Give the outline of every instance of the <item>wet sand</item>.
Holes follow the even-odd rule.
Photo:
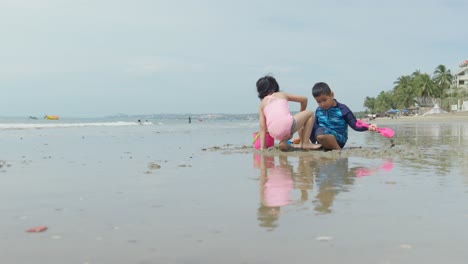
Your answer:
[[[242,126],[235,123],[169,131],[164,131],[155,127],[16,130],[0,132],[0,173],[1,183],[0,257],[4,263],[297,263],[314,262],[337,263],[465,263],[467,258],[468,184],[468,115],[449,114],[445,117],[407,117],[396,119],[376,119],[377,125],[390,127],[397,132],[392,148],[390,141],[377,133],[350,132],[350,140],[343,151],[304,151],[282,152],[274,148],[261,153],[249,145],[256,124]],[[49,227],[43,233],[27,233],[27,228],[43,225]]]

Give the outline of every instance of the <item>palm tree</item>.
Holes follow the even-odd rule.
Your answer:
[[[435,69],[433,79],[436,85],[437,85],[444,90],[449,88],[451,83],[452,83],[453,76],[450,70],[448,69],[443,65],[440,65]]]
[[[395,102],[399,102],[397,107],[403,107],[408,108],[414,105],[415,101],[415,90],[412,85],[413,79],[412,77],[408,75],[403,75],[405,76],[401,76],[393,83],[396,84],[396,85],[393,90],[395,97]]]
[[[411,76],[414,78],[422,74],[420,70],[415,70],[412,74]]]
[[[449,94],[449,99],[445,101],[446,107],[450,109],[450,105],[452,104],[452,92],[453,88],[451,86],[450,88],[453,78],[453,76],[450,70],[448,70],[444,65],[440,65],[435,69],[434,73],[433,78],[434,83],[438,86],[441,91],[441,97],[446,97],[447,93],[448,90]]]
[[[376,100],[375,109],[376,113],[385,113],[387,110],[396,108],[395,107],[394,100],[393,101],[394,96],[392,91],[388,91],[386,92],[382,91],[377,97]]]
[[[376,101],[376,99],[372,97],[366,97],[364,103],[364,107],[365,107],[372,113],[374,112]]]
[[[424,74],[418,74],[414,79],[414,86],[416,90],[415,91],[416,95],[420,97],[419,100],[419,104],[422,106],[432,106],[433,104],[432,98],[435,98],[440,97],[440,92],[436,87],[436,86],[429,75],[426,73],[422,73]]]
[[[419,70],[415,70],[412,74],[400,76],[394,83],[393,90],[382,92],[376,97],[365,97],[364,106],[373,112],[376,113],[388,110],[390,108],[399,108],[403,107],[408,108],[414,107],[416,102],[418,107],[433,106],[436,102],[445,108],[449,108],[455,98],[462,99],[467,96],[465,90],[457,91],[457,87],[452,84],[454,77],[449,70],[444,65],[440,65],[435,68],[432,78],[428,73],[423,73]]]
[[[449,89],[452,82],[453,76],[451,73],[451,71],[447,69],[444,65],[440,65],[435,69],[434,73],[433,80],[436,85],[438,85],[441,90],[444,91]]]

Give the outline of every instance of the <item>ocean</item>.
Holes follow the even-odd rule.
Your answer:
[[[103,117],[86,118],[74,117],[62,117],[58,120],[50,120],[38,117],[0,117],[0,129],[23,129],[46,128],[88,127],[111,127],[128,126],[151,125],[157,125],[199,123],[227,122],[238,121],[249,121],[258,120],[258,116],[255,114],[156,114],[151,115],[135,115],[131,116],[125,115],[119,115]]]

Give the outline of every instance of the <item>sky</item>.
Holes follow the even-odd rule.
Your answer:
[[[309,100],[308,108],[314,111],[317,105],[311,94],[311,87],[317,82],[327,82],[335,94],[335,98],[355,111],[363,111],[365,96],[376,97],[380,92],[393,89],[395,80],[402,75],[408,75],[418,70],[432,75],[436,67],[442,63],[454,73],[461,62],[468,59],[468,36],[466,32],[468,2],[460,0],[437,1],[429,0],[408,0],[378,1],[368,0],[336,1],[212,0],[0,0],[0,116],[41,116],[45,114],[80,117],[97,117],[118,114],[203,113],[228,113],[233,114],[256,113],[259,105],[255,84],[258,79],[267,74],[274,75],[283,91],[307,96]],[[299,110],[299,104],[290,103],[292,112]]]

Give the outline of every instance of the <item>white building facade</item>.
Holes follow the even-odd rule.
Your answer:
[[[465,93],[468,93],[468,60],[466,60],[460,64],[460,68],[459,69],[454,76],[454,81],[453,79],[456,88],[459,89],[464,90]],[[456,105],[452,106],[452,110],[454,110],[458,108],[459,111],[468,111],[468,101],[466,101],[460,100],[460,102],[458,102],[458,106]]]
[[[455,85],[460,88],[463,88],[468,90],[468,60],[465,60],[460,66],[460,68],[455,75]]]

